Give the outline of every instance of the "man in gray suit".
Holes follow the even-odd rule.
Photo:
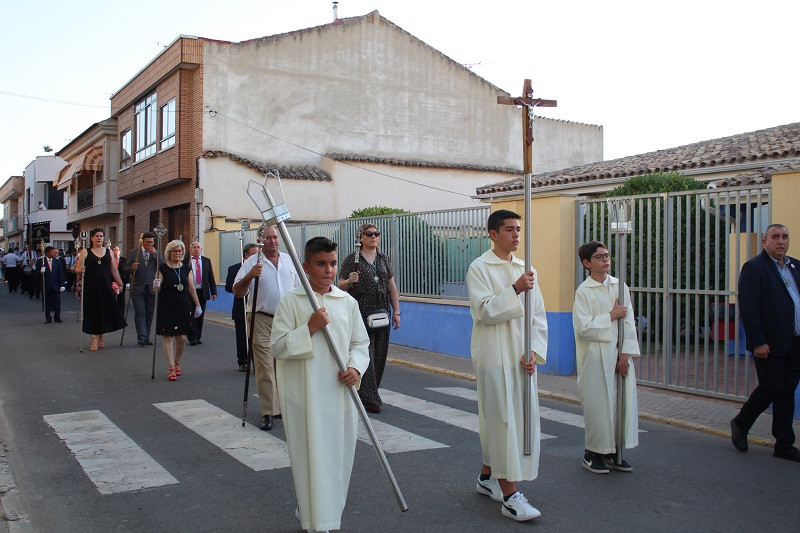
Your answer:
[[[126,275],[132,279],[131,294],[135,312],[135,325],[137,333],[138,343],[141,346],[154,344],[150,340],[150,332],[154,313],[155,299],[152,289],[152,284],[157,271],[157,265],[164,261],[163,256],[154,247],[156,236],[153,232],[144,232],[140,239],[140,245],[129,252],[129,258],[124,270]]]

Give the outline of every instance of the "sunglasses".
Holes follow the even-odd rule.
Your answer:
[[[381,235],[380,231],[368,231],[364,232],[364,235],[368,237],[378,236],[379,237]]]

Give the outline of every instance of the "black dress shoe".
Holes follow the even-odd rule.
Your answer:
[[[190,347],[191,346],[195,346],[197,343],[197,341],[191,340],[189,342]]]
[[[45,323],[48,324],[52,322],[52,320],[48,318]]]
[[[731,421],[731,440],[733,444],[736,449],[742,452],[746,452],[748,449],[747,432],[741,429],[737,424],[733,418]]]
[[[141,339],[138,340],[138,345],[141,346],[145,346],[146,344],[145,340]]]
[[[196,344],[200,345],[201,343],[202,345],[202,341],[199,339],[197,339],[196,342]]]
[[[260,430],[266,431],[271,430],[273,426],[273,422],[272,418],[274,418],[270,415],[265,415],[259,425]]]
[[[146,345],[153,345],[153,341],[152,343],[149,339],[145,339],[144,341]]]
[[[63,321],[63,320],[59,318],[55,318],[54,321],[58,323],[62,323]]]
[[[793,446],[789,447],[790,448],[780,449],[776,448],[773,455],[778,458],[786,459],[798,462],[800,462],[800,450]]]
[[[245,364],[240,364],[238,370],[241,372],[247,372],[247,369]]]

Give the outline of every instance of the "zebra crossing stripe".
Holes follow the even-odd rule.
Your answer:
[[[540,418],[561,423],[583,429],[585,428],[582,415],[558,410],[546,407],[540,405],[539,409],[540,413]],[[477,390],[460,387],[434,387],[426,389],[433,391],[474,401],[477,401]],[[646,430],[639,429],[639,433],[646,433]]]
[[[380,389],[380,395],[383,402],[405,410],[411,411],[423,416],[468,430],[478,434],[479,431],[479,422],[477,414],[459,410],[451,407],[438,404],[385,389]],[[555,436],[544,433],[541,433],[541,440],[555,438]]]
[[[548,408],[540,405],[539,408],[540,418],[558,422],[580,428],[584,428],[583,417],[576,414]],[[477,402],[477,390],[460,387],[435,387],[433,388],[428,388],[428,390],[466,399]]]
[[[107,495],[122,492],[126,492],[178,483],[178,481],[120,429],[98,410],[46,415],[43,418],[70,450],[89,478],[101,494]]]
[[[396,453],[429,449],[447,448],[447,445],[428,439],[424,437],[371,418],[370,420],[381,447],[387,453]],[[358,436],[358,440],[371,445],[367,430],[359,418]]]
[[[241,419],[203,400],[189,400],[154,404],[154,406],[216,446],[238,461],[255,471],[261,471],[289,467],[290,463],[286,443],[278,438],[251,425],[241,426]]]

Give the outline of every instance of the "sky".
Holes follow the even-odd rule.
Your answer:
[[[340,0],[339,18],[363,15],[377,9],[386,18],[515,97],[521,93],[524,78],[532,79],[535,97],[558,100],[558,108],[538,110],[541,116],[603,126],[606,160],[800,121],[800,71],[795,64],[800,3],[796,0],[727,1],[707,0],[650,2],[639,0],[517,0],[488,2],[444,0]],[[114,2],[103,0],[41,0],[37,2],[6,2],[0,28],[0,104],[4,110],[4,126],[0,131],[0,183],[22,171],[49,144],[56,152],[94,123],[110,116],[110,97],[180,34],[239,41],[332,22],[331,0],[193,0]]]

